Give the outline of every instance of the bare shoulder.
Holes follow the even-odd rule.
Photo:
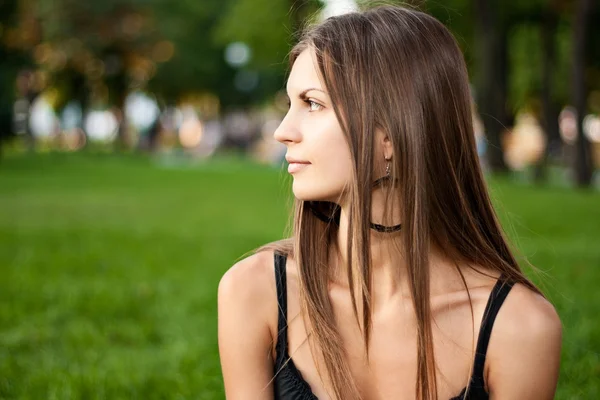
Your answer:
[[[486,365],[488,372],[490,392],[503,398],[517,398],[548,399],[553,398],[558,378],[562,336],[562,327],[560,319],[553,305],[544,297],[522,284],[516,284],[507,297],[499,312],[492,331]]]
[[[218,294],[218,333],[219,351],[227,399],[246,399],[251,398],[272,399],[271,389],[273,370],[272,348],[277,322],[277,304],[274,273],[274,251],[261,251],[239,261],[226,272],[219,283]]]
[[[253,310],[253,313],[269,312],[271,307],[276,310],[276,294],[274,274],[274,255],[273,251],[261,251],[245,258],[234,264],[223,276],[220,281],[218,291],[219,303],[237,303],[241,305],[245,305]]]
[[[526,343],[549,335],[554,336],[560,335],[562,328],[560,319],[553,305],[544,297],[522,284],[516,284],[512,289],[504,303],[494,326],[494,330],[499,338],[502,337],[510,341],[515,344],[522,342]]]
[[[260,285],[267,285],[273,281],[274,267],[274,256],[273,251],[262,251],[251,255],[235,263],[224,275],[221,280],[219,286],[220,289],[226,290],[231,286],[241,286],[247,289],[263,289],[266,287]]]

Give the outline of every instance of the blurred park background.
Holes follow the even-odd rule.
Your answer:
[[[287,109],[285,90],[286,56],[300,26],[353,9],[355,1],[285,0],[1,0],[0,5],[0,399],[223,399],[217,344],[216,290],[221,275],[247,251],[283,236],[291,203],[290,181],[284,169],[284,148],[271,137]],[[600,399],[600,172],[600,7],[592,0],[424,0],[410,3],[436,16],[452,30],[465,54],[471,76],[475,130],[479,153],[500,218],[528,275],[541,287],[556,306],[565,326],[558,399]]]

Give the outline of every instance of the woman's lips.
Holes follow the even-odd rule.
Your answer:
[[[291,162],[288,166],[288,171],[291,175],[292,174],[301,170],[311,164],[309,163],[304,163]]]

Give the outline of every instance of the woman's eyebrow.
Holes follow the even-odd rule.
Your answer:
[[[319,91],[326,95],[328,94],[324,91],[324,90],[316,88],[308,88],[304,90],[297,96],[300,98],[305,98],[307,93],[310,91]],[[289,94],[288,92],[288,96],[289,98]]]

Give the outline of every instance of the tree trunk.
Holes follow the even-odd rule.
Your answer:
[[[115,144],[115,149],[119,152],[124,151],[129,147],[129,141],[127,135],[127,118],[125,110],[126,100],[128,93],[128,80],[124,68],[116,78],[116,82],[114,87],[115,93],[116,105],[120,114],[119,124]]]
[[[535,169],[534,178],[537,183],[541,183],[547,181],[547,167],[549,158],[557,149],[561,147],[562,143],[559,131],[559,106],[553,98],[554,86],[554,74],[556,66],[556,57],[555,34],[558,24],[558,15],[552,10],[547,10],[543,16],[541,27],[542,51],[542,85],[541,92],[542,108],[541,123],[546,139],[546,146],[543,154]]]
[[[74,73],[74,99],[78,102],[81,109],[81,119],[78,128],[80,128],[84,136],[84,143],[82,147],[84,150],[89,144],[89,137],[87,132],[85,128],[85,118],[86,114],[89,110],[90,98],[89,88],[87,84],[87,78],[82,74],[78,73]]]
[[[585,53],[589,19],[592,9],[592,0],[580,0],[577,2],[575,19],[573,27],[573,68],[572,72],[573,102],[576,109],[577,127],[576,155],[575,160],[575,172],[576,184],[581,187],[588,187],[592,184],[593,166],[591,147],[589,142],[583,131],[583,122],[586,112],[587,88],[585,76],[585,72],[586,60]]]
[[[486,155],[491,172],[501,173],[509,171],[504,159],[504,151],[502,145],[502,135],[507,126],[512,123],[506,107],[507,99],[507,75],[508,71],[507,46],[507,30],[497,14],[498,7],[494,7],[495,3],[487,0],[475,0],[475,7],[477,18],[477,31],[476,35],[479,65],[477,92],[477,102],[479,111],[485,130],[488,143]]]
[[[24,124],[24,132],[26,147],[29,153],[35,153],[37,140],[31,129],[30,123],[31,117],[32,108],[34,103],[40,95],[39,90],[31,89],[27,94],[26,99],[28,103],[28,107],[27,111],[26,120]]]

